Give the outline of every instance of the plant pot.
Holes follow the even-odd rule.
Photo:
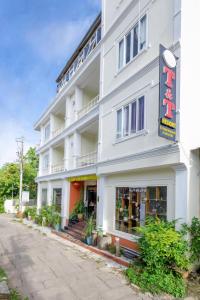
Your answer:
[[[124,217],[123,219],[125,223],[126,222],[128,221],[128,217]]]
[[[102,250],[108,249],[107,248],[107,246],[111,244],[112,240],[111,236],[101,236],[103,237],[98,237],[97,242],[97,247]]]
[[[92,236],[88,236],[87,238],[86,236],[86,240],[88,245],[92,245],[92,239],[93,241]]]
[[[97,231],[94,231],[92,234],[92,242],[93,246],[97,246],[97,237],[98,239]]]
[[[81,221],[83,220],[83,215],[84,214],[80,213],[78,215],[78,220]]]
[[[56,224],[55,223],[54,228],[56,231],[60,231],[60,224]]]
[[[30,222],[31,220],[31,216],[29,214],[28,219]]]

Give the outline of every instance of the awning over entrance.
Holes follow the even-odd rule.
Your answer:
[[[94,174],[95,175],[86,175],[80,176],[70,177],[66,179],[70,182],[84,181],[95,180],[96,180],[99,178]]]

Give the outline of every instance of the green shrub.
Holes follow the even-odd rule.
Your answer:
[[[181,274],[189,268],[188,248],[188,244],[182,232],[175,229],[175,222],[169,222],[157,219],[147,219],[146,225],[136,229],[141,235],[139,239],[140,255],[140,264],[134,265],[127,270],[126,274],[131,282],[140,286],[143,290],[158,294],[163,293],[169,293],[176,297],[182,297],[185,295],[186,289],[184,281]]]
[[[35,206],[31,207],[26,207],[25,211],[24,211],[23,215],[28,218],[30,216],[32,220],[35,220],[35,218],[37,214],[37,207]]]
[[[4,209],[4,200],[2,199],[0,199],[0,214],[4,213],[5,212]]]
[[[200,219],[199,219],[195,217],[192,220],[191,226],[188,226],[188,231],[190,232],[191,238],[190,245],[191,257],[191,261],[194,262],[200,263]]]
[[[6,281],[7,280],[7,276],[4,270],[0,267],[0,283],[2,281]]]

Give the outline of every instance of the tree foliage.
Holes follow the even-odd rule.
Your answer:
[[[20,177],[19,173],[20,169],[19,162],[14,162],[10,163],[7,163],[0,168],[0,199],[13,198],[11,197],[16,198],[19,196],[19,183]],[[36,194],[37,188],[35,181],[36,175],[37,177],[38,162],[38,158],[36,153],[35,148],[30,148],[27,152],[24,157],[24,163],[23,186],[23,190],[28,190],[30,193],[30,198],[36,198]]]

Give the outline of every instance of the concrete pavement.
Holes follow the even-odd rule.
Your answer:
[[[17,288],[23,295],[35,300],[76,300],[108,300],[119,300],[123,299],[130,300],[136,300],[147,299],[147,296],[136,295],[136,293],[127,283],[124,277],[118,272],[114,271],[108,267],[105,260],[93,255],[89,255],[87,251],[83,252],[70,242],[62,241],[58,238],[44,235],[37,231],[22,224],[13,221],[12,217],[4,215],[0,215],[0,264],[8,274],[10,287]]]

